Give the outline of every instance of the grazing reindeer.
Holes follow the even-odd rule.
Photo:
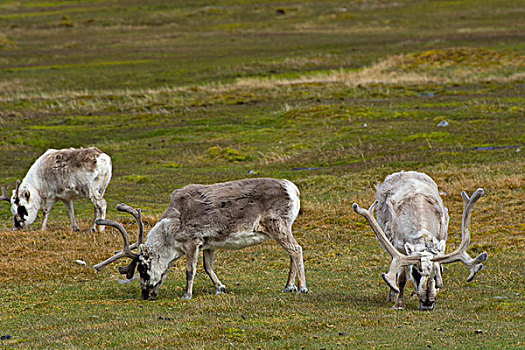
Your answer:
[[[5,200],[11,203],[11,210],[14,217],[14,229],[24,229],[34,222],[40,209],[43,209],[42,231],[46,229],[47,221],[50,213],[57,200],[63,201],[72,226],[72,231],[80,231],[75,219],[72,199],[86,197],[94,203],[94,218],[90,231],[94,232],[96,228],[95,223],[96,219],[104,219],[106,212],[106,203],[103,196],[112,176],[112,166],[110,157],[95,147],[76,149],[72,148],[59,150],[49,149],[32,165],[21,183],[17,181],[16,187],[10,200],[5,194],[5,190],[3,186],[1,200]],[[104,227],[99,228],[103,231]]]
[[[203,251],[204,268],[214,284],[217,294],[225,292],[225,287],[217,277],[213,270],[214,251],[218,249],[235,250],[258,244],[270,238],[275,239],[286,251],[290,256],[290,268],[287,282],[283,292],[298,291],[294,284],[296,273],[298,277],[299,293],[307,293],[304,271],[302,249],[292,235],[292,225],[298,214],[300,206],[299,191],[291,181],[264,178],[235,181],[210,185],[190,185],[172,192],[170,204],[158,222],[148,233],[145,244],[142,244],[143,228],[140,209],[136,210],[124,204],[117,205],[117,210],[127,212],[133,215],[138,225],[138,238],[136,244],[129,246],[128,235],[121,224],[108,220],[98,220],[96,224],[113,226],[119,230],[124,240],[123,249],[110,258],[94,267],[98,271],[106,265],[122,257],[128,257],[133,259],[129,265],[119,269],[120,273],[132,278],[136,266],[139,272],[143,299],[155,299],[158,295],[158,291],[174,261],[186,254],[186,291],[182,299],[191,299],[192,291],[199,251]],[[130,250],[138,247],[138,254]]]
[[[440,197],[437,186],[433,180],[425,174],[416,172],[399,172],[388,176],[382,185],[378,186],[375,201],[368,211],[353,203],[353,210],[366,218],[381,246],[393,257],[388,274],[381,275],[390,288],[389,301],[393,301],[394,295],[398,293],[394,308],[405,309],[403,298],[404,290],[408,274],[414,283],[419,299],[420,310],[434,310],[438,289],[442,288],[441,264],[445,264],[460,261],[466,265],[470,271],[467,281],[471,281],[483,266],[481,263],[487,259],[487,253],[481,253],[473,260],[466,252],[470,242],[470,219],[473,206],[483,193],[481,188],[477,189],[470,199],[465,192],[460,193],[464,201],[464,207],[461,226],[462,238],[460,246],[452,253],[444,255],[445,250],[449,217]],[[373,210],[377,206],[377,222],[373,215]]]

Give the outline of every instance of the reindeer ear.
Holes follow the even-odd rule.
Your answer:
[[[408,256],[409,255],[413,253],[415,248],[414,247],[411,243],[407,242],[406,242],[404,246],[405,250]]]
[[[446,241],[444,240],[442,240],[437,244],[437,248],[439,252],[444,253],[445,251],[446,245]]]
[[[139,255],[144,257],[145,258],[149,257],[149,253],[145,245],[144,244],[140,244],[139,247],[138,252],[139,250]]]

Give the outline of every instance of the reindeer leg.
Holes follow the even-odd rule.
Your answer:
[[[398,283],[399,291],[396,301],[393,307],[395,309],[396,309],[400,310],[405,309],[404,296],[404,290],[407,280],[408,267],[403,267],[399,273],[397,283]]]
[[[105,219],[107,204],[105,200],[99,192],[90,188],[90,193],[89,197],[94,205],[94,218],[91,226],[89,232],[96,232],[96,219]],[[99,232],[105,232],[105,226],[99,226]]]
[[[386,302],[394,302],[396,297],[396,291],[391,288],[390,288],[387,298]]]
[[[81,230],[80,229],[76,221],[74,213],[74,208],[72,200],[64,200],[66,199],[62,200],[65,206],[68,217],[69,217],[73,232],[77,232]]]
[[[294,283],[297,271],[297,266],[293,258],[291,256],[290,258],[290,264],[289,275],[287,283],[285,287],[282,291],[284,293],[289,292],[293,292],[297,291],[297,288]]]
[[[298,293],[304,294],[308,292],[306,285],[305,278],[302,248],[297,242],[293,236],[290,228],[286,223],[279,219],[268,219],[263,223],[269,232],[270,235],[285,249],[290,256],[291,261],[288,280],[283,292],[288,292],[296,290],[294,284],[295,276],[297,275],[299,288]]]
[[[41,230],[44,231],[46,230],[47,223],[49,216],[50,212],[51,212],[53,207],[56,202],[57,201],[53,199],[48,201],[44,204],[43,213],[43,217]]]
[[[220,294],[225,292],[225,287],[218,278],[213,270],[214,254],[214,250],[207,250],[209,249],[203,251],[203,263],[205,271],[208,275],[212,281],[214,285],[216,290],[216,294]]]
[[[193,287],[194,279],[196,273],[199,245],[191,245],[186,247],[186,260],[187,258],[186,267],[186,278],[187,280],[186,291],[182,299],[186,300],[190,300],[192,297],[192,291]]]

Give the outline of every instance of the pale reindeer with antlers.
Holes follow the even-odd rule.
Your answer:
[[[433,180],[425,174],[416,172],[399,172],[388,176],[382,184],[378,186],[375,201],[368,210],[362,209],[354,202],[353,207],[355,212],[365,217],[373,230],[380,244],[392,257],[388,274],[381,275],[390,288],[389,301],[393,301],[396,293],[398,294],[393,307],[397,309],[405,309],[404,290],[408,275],[414,283],[419,299],[420,310],[434,310],[437,292],[443,287],[441,265],[461,261],[467,266],[470,272],[467,281],[471,281],[483,266],[481,263],[487,259],[487,253],[481,253],[473,260],[466,252],[470,242],[470,221],[472,208],[484,191],[479,187],[469,199],[465,192],[460,193],[464,201],[464,206],[461,226],[462,238],[460,245],[453,253],[445,254],[446,241],[449,218],[447,209],[443,205],[437,186]],[[377,221],[372,214],[377,208]]]
[[[111,226],[117,228],[123,237],[123,249],[110,258],[94,267],[98,271],[110,263],[125,256],[133,260],[128,266],[119,268],[120,273],[126,274],[128,280],[133,278],[135,267],[139,272],[143,299],[155,299],[162,284],[175,260],[186,254],[186,291],[182,299],[191,299],[199,251],[203,252],[204,269],[213,282],[217,294],[225,292],[225,288],[212,269],[215,249],[235,250],[258,244],[273,237],[290,256],[290,267],[287,282],[283,292],[297,291],[294,281],[297,274],[298,282],[298,293],[307,293],[304,271],[302,248],[296,241],[292,234],[292,225],[299,212],[299,191],[291,181],[265,178],[234,181],[209,185],[189,185],[172,193],[170,204],[156,225],[149,231],[145,243],[142,245],[143,229],[140,209],[136,210],[124,204],[117,205],[117,210],[133,214],[138,226],[138,242],[130,246],[127,232],[121,224],[110,220],[97,220],[97,224]],[[138,254],[131,251],[138,247]]]

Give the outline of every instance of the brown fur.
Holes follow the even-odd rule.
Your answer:
[[[267,222],[259,222],[260,217],[277,217],[288,216],[289,209],[287,205],[290,199],[287,193],[282,186],[274,186],[280,184],[279,180],[264,178],[248,179],[211,185],[190,185],[172,192],[170,205],[164,213],[161,219],[165,218],[176,219],[180,225],[178,231],[185,234],[176,236],[181,240],[187,240],[193,233],[208,232],[213,235],[213,241],[220,241],[226,239],[231,232],[250,231],[253,227],[253,223],[258,221],[260,225],[267,226]],[[266,227],[266,231],[271,228]]]
[[[58,150],[48,155],[44,160],[44,169],[46,169],[46,175],[53,175],[57,173],[63,174],[72,172],[81,169],[86,169],[92,172],[96,167],[96,160],[99,155],[104,153],[94,146],[89,148],[81,148],[77,149],[73,148]]]

